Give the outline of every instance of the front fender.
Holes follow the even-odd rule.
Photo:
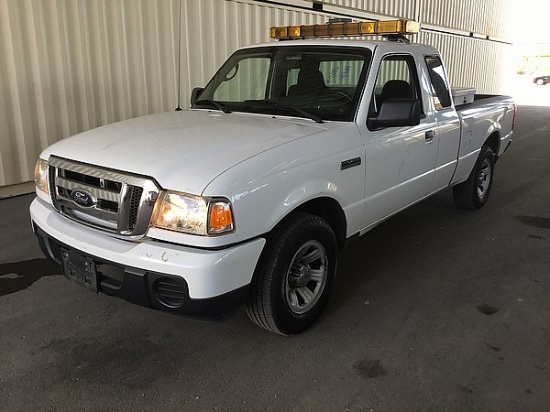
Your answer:
[[[294,141],[289,144],[262,153],[228,170],[207,187],[204,194],[210,196],[226,196],[232,200],[237,238],[241,241],[270,232],[283,219],[306,202],[322,197],[334,199],[340,205],[346,216],[348,234],[358,231],[361,222],[365,183],[364,149],[360,137],[354,124],[350,123],[340,127],[336,135],[333,130]],[[362,159],[355,167],[343,168],[341,162],[357,158]]]

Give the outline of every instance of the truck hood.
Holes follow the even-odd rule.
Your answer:
[[[168,112],[140,117],[100,127],[58,142],[44,151],[41,156],[46,159],[53,155],[111,169],[152,177],[164,188],[196,194],[200,194],[212,180],[228,169],[260,153],[293,140],[327,130],[323,125],[311,123],[307,120],[235,113],[228,114],[199,110]]]

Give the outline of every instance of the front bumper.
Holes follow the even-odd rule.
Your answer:
[[[261,238],[220,250],[206,250],[145,239],[138,242],[132,242],[113,238],[97,230],[80,225],[58,214],[45,202],[37,197],[32,203],[30,209],[33,228],[43,253],[61,265],[63,261],[63,253],[81,258],[91,263],[95,268],[97,291],[121,298],[135,304],[186,316],[217,318],[239,307],[246,297],[255,267],[266,240]]]

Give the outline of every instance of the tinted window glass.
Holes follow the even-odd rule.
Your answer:
[[[414,59],[409,55],[391,55],[384,58],[381,63],[377,75],[373,97],[369,110],[370,114],[378,113],[381,105],[386,100],[392,98],[399,98],[420,99],[420,95]]]
[[[258,56],[240,60],[225,76],[224,81],[220,82],[219,86],[214,93],[214,100],[230,102],[235,102],[253,99],[264,99],[266,91],[265,86],[268,78],[270,65],[270,59],[267,57]]]
[[[194,107],[209,109],[221,105],[229,111],[259,113],[319,118],[324,120],[351,121],[355,114],[371,57],[371,51],[363,48],[341,48],[313,46],[251,48],[240,51],[231,56],[205,88]]]
[[[432,85],[432,93],[435,103],[436,110],[440,110],[451,106],[451,99],[442,62],[437,56],[429,56],[425,58]]]

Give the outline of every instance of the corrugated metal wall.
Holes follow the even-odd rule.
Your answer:
[[[479,92],[488,93],[498,93],[501,88],[503,69],[498,64],[505,58],[502,45],[497,43],[484,41],[480,39],[460,37],[436,33],[421,32],[419,36],[419,42],[433,45],[440,50],[446,66],[450,82],[453,87],[465,87],[476,86]]]
[[[418,8],[419,0],[413,0],[385,1],[381,0],[326,0],[318,2],[329,5],[334,5],[346,8],[352,11],[357,10],[364,10],[384,16],[398,16],[402,18],[417,19]]]
[[[0,91],[0,186],[32,180],[33,164],[42,149],[57,140],[100,125],[131,117],[172,108],[176,99],[177,59],[178,55],[179,1],[126,1],[120,0],[64,1],[0,0],[1,50],[0,76],[2,80]]]
[[[508,15],[510,8],[510,2],[502,0],[423,0],[421,7],[421,16],[424,23],[432,24],[437,26],[470,32],[489,36],[505,38],[509,35],[509,26],[507,23]]]
[[[507,46],[476,37],[507,37],[505,19],[509,0],[337,0],[315,1],[322,4],[326,12],[314,11],[312,0],[285,0],[289,7],[250,0],[0,0],[0,198],[6,186],[31,181],[34,162],[42,149],[60,139],[97,126],[140,115],[174,109],[180,98],[182,107],[187,107],[192,87],[204,85],[227,56],[240,46],[268,40],[268,27],[274,25],[322,23],[334,14],[361,18],[370,13],[377,16],[415,18],[429,25],[475,33],[474,39],[431,31],[421,33],[418,40],[439,47],[448,65],[451,78],[455,85],[476,85],[482,92],[499,92],[501,64]],[[491,71],[478,69],[491,66]]]
[[[508,36],[509,26],[507,22],[510,5],[509,0],[399,0],[395,1],[373,0],[314,0],[319,3],[338,6],[351,10],[366,10],[384,16],[393,16],[403,18],[416,19],[424,23],[446,28],[504,38]]]

